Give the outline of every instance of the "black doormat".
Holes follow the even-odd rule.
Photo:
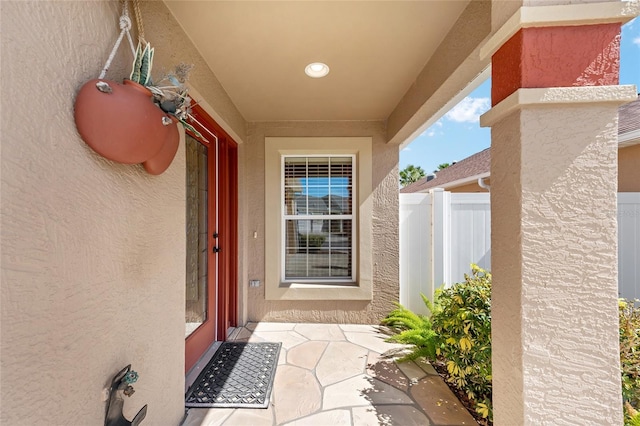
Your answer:
[[[189,390],[186,396],[186,407],[254,408],[268,408],[280,351],[282,343],[264,343],[224,342],[218,349],[211,360],[203,370]]]

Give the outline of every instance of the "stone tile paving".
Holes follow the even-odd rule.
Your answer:
[[[301,324],[285,323],[251,323],[233,332],[231,339],[239,341],[270,341],[283,342],[269,409],[189,409],[182,426],[269,426],[278,425],[295,426],[372,426],[376,425],[431,426],[478,425],[427,361],[398,363],[389,355],[402,346],[385,342],[385,337],[376,326],[362,325]]]

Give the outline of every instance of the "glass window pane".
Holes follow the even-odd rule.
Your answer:
[[[330,156],[316,157],[284,156],[284,193],[285,235],[284,247],[285,279],[352,279],[352,219],[330,219],[332,215],[352,215],[353,156]],[[327,219],[312,219],[298,220],[291,216],[324,216]]]
[[[352,261],[351,256],[352,239],[351,228],[352,220],[285,220],[286,229],[285,254],[285,279],[332,278],[350,278]]]
[[[207,148],[191,137],[187,135],[186,140],[186,307],[185,316],[187,337],[207,320],[208,261],[207,257],[208,235],[207,229],[208,223],[208,171]]]
[[[284,196],[284,211],[286,215],[306,214],[306,197],[302,193],[301,188],[291,187],[285,187]]]
[[[352,157],[332,157],[330,160],[329,174],[332,178],[337,177],[351,177],[352,173]]]
[[[351,192],[350,188],[342,187],[337,187],[331,186],[329,197],[327,197],[327,202],[330,209],[330,214],[339,215],[348,215],[352,213],[351,206],[352,199]]]

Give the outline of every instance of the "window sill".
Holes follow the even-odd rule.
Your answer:
[[[356,282],[328,282],[324,283],[318,282],[281,282],[280,285],[281,288],[314,288],[325,289],[330,288],[334,289],[335,288],[339,289],[344,288],[354,288],[359,286]]]
[[[332,283],[328,284],[306,283],[282,283],[278,286],[271,286],[267,285],[265,288],[265,300],[372,300],[372,291],[371,282],[359,284],[355,283]]]

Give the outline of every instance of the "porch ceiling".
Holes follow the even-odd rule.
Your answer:
[[[320,1],[210,1],[164,0],[168,7],[202,55],[246,121],[312,120],[386,120],[417,77],[470,1]],[[332,70],[326,78],[313,79],[304,75],[304,67],[312,62],[325,62]]]

